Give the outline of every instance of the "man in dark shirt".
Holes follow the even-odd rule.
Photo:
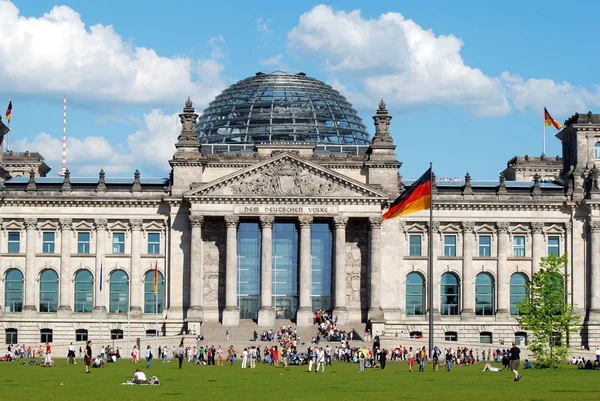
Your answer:
[[[518,371],[520,364],[520,349],[516,346],[515,342],[512,342],[512,347],[509,352],[510,368],[513,371],[514,375],[514,381],[518,381],[520,380],[521,376],[518,372]]]
[[[91,346],[92,342],[90,339],[87,343],[85,350],[84,362],[85,362],[86,373],[90,373],[89,368],[90,365],[92,360],[92,350]]]

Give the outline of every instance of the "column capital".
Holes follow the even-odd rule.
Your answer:
[[[270,228],[273,226],[275,218],[273,217],[275,216],[264,215],[266,216],[261,216],[259,217],[261,228]]]
[[[58,220],[60,221],[59,222],[62,230],[71,230],[72,228],[72,224],[73,220],[70,218],[62,218]]]
[[[204,216],[202,215],[191,215],[189,216],[190,226],[193,228],[201,228],[203,224],[204,220]]]
[[[335,229],[336,228],[346,228],[349,219],[345,216],[335,216],[333,220],[334,220]]]
[[[24,221],[28,230],[33,230],[37,229],[37,218],[25,218]]]
[[[311,216],[299,216],[298,219],[300,228],[310,228],[311,225],[313,221],[313,217]]]
[[[381,227],[383,220],[381,217],[370,217],[369,220],[369,224],[371,229],[377,229],[381,228]]]
[[[134,231],[138,231],[141,230],[143,221],[142,219],[130,219],[129,221],[131,225],[131,229]]]
[[[95,219],[94,221],[97,230],[100,229],[106,230],[108,222],[107,219]]]
[[[510,226],[510,223],[508,222],[497,222],[497,228],[499,233],[507,233]]]
[[[534,234],[541,234],[544,227],[544,223],[542,222],[532,222],[531,224],[532,230]]]
[[[571,221],[567,221],[565,224],[565,229],[567,233],[570,233],[572,229],[572,223]]]
[[[472,221],[463,221],[462,224],[463,231],[466,233],[472,233],[474,230],[475,223]]]
[[[239,223],[239,217],[237,216],[232,215],[228,215],[224,217],[226,225],[228,228],[231,227],[237,227]]]
[[[590,221],[590,224],[589,222],[591,232],[596,233],[600,232],[600,221]]]

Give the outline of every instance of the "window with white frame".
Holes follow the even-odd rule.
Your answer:
[[[123,232],[116,232],[112,234],[113,242],[113,254],[124,254],[125,252],[125,233]]]
[[[596,142],[596,144],[594,146],[594,157],[596,160],[600,160],[600,142]]]
[[[444,256],[447,256],[452,257],[456,256],[456,250],[457,236],[454,234],[447,234],[443,236],[444,240]]]
[[[552,236],[548,236],[548,256],[552,255],[553,254],[556,256],[560,256],[560,236],[556,235],[550,235]]]
[[[525,251],[525,238],[527,238],[523,235],[515,235],[513,238],[513,256],[516,257],[524,257],[526,256]]]
[[[89,254],[90,252],[90,232],[78,232],[77,235],[77,253],[80,254]]]
[[[479,256],[482,257],[490,257],[491,255],[491,235],[479,235]]]
[[[42,253],[54,253],[55,249],[55,233],[53,232],[43,232],[42,239],[43,240],[42,247]]]
[[[411,234],[409,237],[409,256],[420,256],[422,255],[421,250],[422,240],[422,236],[419,234]]]
[[[9,232],[8,235],[8,253],[19,253],[20,251],[20,232]]]
[[[148,246],[148,254],[159,254],[160,252],[160,233],[152,232],[154,233],[149,233],[147,234]]]

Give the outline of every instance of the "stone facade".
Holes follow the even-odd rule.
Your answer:
[[[146,179],[137,173],[129,180],[106,178],[101,171],[98,180],[47,179],[36,174],[28,178],[14,178],[3,183],[0,218],[0,275],[2,279],[0,325],[7,341],[17,332],[19,342],[39,343],[42,330],[52,330],[54,341],[74,341],[76,330],[88,330],[90,337],[97,331],[101,316],[104,335],[131,327],[133,335],[142,336],[153,332],[155,326],[148,281],[156,268],[165,282],[161,297],[164,306],[158,317],[161,333],[176,334],[187,326],[199,326],[205,322],[222,322],[226,327],[240,324],[237,239],[240,222],[255,221],[261,233],[260,256],[260,306],[257,319],[260,326],[277,325],[272,295],[273,225],[282,220],[295,222],[298,232],[298,296],[297,325],[311,325],[311,228],[316,221],[329,223],[332,235],[331,288],[334,312],[342,323],[374,323],[387,333],[427,332],[427,313],[434,313],[437,339],[456,334],[459,340],[479,339],[480,335],[509,339],[522,334],[511,312],[511,277],[517,273],[529,278],[538,268],[540,259],[551,250],[569,254],[569,301],[586,321],[579,341],[593,346],[600,345],[600,195],[595,148],[600,141],[600,122],[596,115],[575,115],[557,136],[568,154],[561,159],[562,167],[557,173],[564,185],[548,182],[537,174],[516,185],[503,177],[497,182],[472,182],[468,173],[463,183],[435,182],[432,232],[434,277],[428,277],[429,211],[383,221],[380,215],[399,194],[399,167],[390,131],[390,117],[382,101],[375,117],[376,134],[364,156],[315,152],[315,146],[294,143],[257,145],[255,151],[232,154],[203,154],[193,124],[198,117],[189,99],[181,115],[182,129],[171,164],[172,172],[170,179]],[[406,279],[414,272],[426,283],[433,279],[434,304],[407,302],[416,287]],[[91,310],[79,311],[76,274],[89,271],[93,281]],[[476,286],[481,273],[491,277],[489,310],[476,300]],[[440,292],[449,272],[456,280],[456,302],[443,301]],[[112,279],[115,272],[125,272],[125,292],[119,292]],[[21,288],[23,305],[14,304],[15,288]],[[56,308],[45,305],[48,290],[56,299]],[[58,280],[47,284],[46,271],[54,272]]]

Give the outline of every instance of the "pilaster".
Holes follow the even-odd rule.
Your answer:
[[[370,235],[370,302],[368,314],[368,319],[372,321],[378,321],[383,319],[383,311],[381,305],[381,233],[382,217],[369,217]]]
[[[261,305],[258,314],[258,326],[272,327],[275,322],[275,312],[272,303],[272,228],[275,220],[273,216],[260,216],[261,234],[261,295],[260,293]]]
[[[337,216],[334,218],[335,234],[335,268],[334,275],[335,285],[334,312],[333,310],[334,316],[338,318],[338,324],[345,324],[348,319],[348,311],[346,305],[346,229],[348,222],[348,217],[344,216]]]
[[[71,243],[72,225],[72,219],[68,218],[64,218],[59,220],[61,228],[61,240],[60,244],[61,248],[61,256],[59,280],[60,286],[59,306],[58,311],[59,314],[68,314],[72,311],[71,302],[72,297],[71,294],[72,282],[71,280],[72,274],[70,252]]]
[[[239,216],[229,215],[225,216],[226,230],[226,303],[223,313],[223,325],[228,326],[239,326],[239,311],[237,303],[237,229],[239,222]]]
[[[497,222],[497,228],[498,232],[497,255],[498,259],[497,264],[497,303],[496,320],[506,320],[510,318],[509,291],[509,285],[510,279],[508,276],[507,259],[507,255],[509,243],[509,236],[508,231],[510,224],[507,222]]]
[[[312,325],[313,317],[311,302],[311,286],[312,282],[311,273],[311,228],[313,216],[300,216],[298,220],[300,229],[300,254],[299,307],[297,314],[296,322],[298,326],[308,326]]]
[[[190,261],[190,305],[187,311],[188,324],[193,322],[198,324],[202,321],[203,315],[202,307],[203,293],[203,278],[204,274],[203,267],[203,248],[202,227],[204,220],[204,216],[200,215],[191,215],[189,218],[191,228]]]
[[[141,261],[142,234],[141,230],[142,226],[142,219],[130,219],[131,231],[131,236],[132,240],[131,245],[131,285],[130,310],[132,317],[136,317],[142,314],[141,301],[142,303],[142,292],[141,290],[143,285],[141,271],[142,270]]]
[[[35,303],[36,285],[37,281],[36,256],[37,218],[25,218],[26,232],[26,250],[25,283],[25,297],[23,311],[26,312],[36,312],[38,309]]]

